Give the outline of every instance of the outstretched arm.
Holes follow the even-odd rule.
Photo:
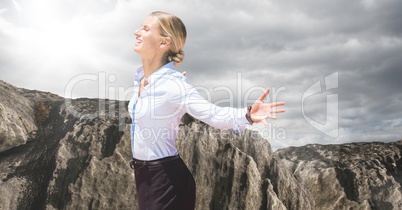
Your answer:
[[[283,109],[272,109],[275,107],[281,106],[285,104],[285,102],[281,102],[269,103],[271,104],[264,103],[264,100],[269,93],[271,89],[267,88],[259,99],[256,100],[252,106],[250,113],[251,120],[256,123],[263,122],[264,126],[268,126],[268,123],[266,122],[266,118],[277,119],[277,117],[272,115],[272,114],[285,112],[285,110]]]

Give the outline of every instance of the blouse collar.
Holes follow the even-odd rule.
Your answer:
[[[147,79],[148,83],[151,83],[155,81],[169,70],[173,68],[173,61],[166,64],[151,74]],[[144,75],[144,72],[142,64],[137,70],[137,72],[135,76],[135,80],[139,81]]]

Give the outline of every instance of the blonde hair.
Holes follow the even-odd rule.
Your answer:
[[[174,15],[164,12],[159,11],[155,11],[150,14],[156,21],[158,23],[161,36],[168,37],[171,39],[170,43],[170,47],[166,57],[167,61],[173,61],[175,65],[179,65],[183,61],[184,57],[184,53],[183,49],[186,39],[187,34],[185,26],[181,20],[181,19]]]

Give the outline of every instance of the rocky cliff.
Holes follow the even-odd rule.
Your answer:
[[[65,99],[50,93],[21,89],[0,81],[0,209],[137,209],[136,196],[133,173],[128,164],[131,155],[129,130],[130,120],[126,110],[127,102],[92,99]],[[215,129],[186,115],[182,119],[177,142],[177,146],[183,159],[193,174],[197,184],[196,209],[360,209],[397,209],[401,207],[400,175],[401,171],[401,143],[375,143],[321,146],[314,145],[298,148],[290,148],[273,153],[268,141],[262,138],[255,132],[248,130],[237,135],[232,132]]]
[[[292,172],[306,190],[313,196],[316,209],[402,209],[402,141],[392,143],[383,143],[379,142],[363,143],[354,143],[339,145],[309,145],[298,148],[287,148],[274,152]]]

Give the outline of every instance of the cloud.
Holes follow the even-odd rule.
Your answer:
[[[286,130],[286,141],[272,139],[278,147],[285,145],[303,145],[309,143],[338,143],[354,141],[376,140],[387,141],[402,139],[401,124],[402,114],[399,110],[402,104],[401,82],[402,50],[402,14],[399,10],[402,6],[402,2],[397,0],[327,1],[313,0],[291,1],[275,1],[239,0],[233,1],[154,1],[145,3],[137,0],[130,1],[116,0],[105,1],[85,0],[81,2],[40,0],[33,2],[26,0],[0,2],[0,70],[2,79],[17,86],[48,91],[62,95],[66,94],[66,87],[78,77],[88,78],[95,77],[99,80],[87,79],[76,84],[67,93],[74,97],[105,97],[129,99],[134,69],[141,64],[140,58],[133,52],[134,40],[133,33],[151,11],[161,10],[173,13],[180,17],[187,26],[188,36],[185,48],[186,58],[183,64],[178,67],[178,71],[187,71],[187,76],[192,85],[208,90],[212,102],[218,102],[229,96],[228,89],[233,93],[233,106],[240,107],[258,97],[264,87],[273,87],[271,99],[287,101],[286,112],[276,121],[277,129],[282,128]],[[334,139],[321,132],[308,123],[303,114],[320,123],[327,123],[332,127],[334,122],[327,122],[327,95],[338,95],[339,121],[339,137]],[[320,80],[323,91],[307,98],[302,110],[302,97],[306,90]],[[338,71],[338,89],[330,91],[325,90],[325,77]],[[100,83],[106,85],[104,92],[99,89]],[[113,93],[107,88],[123,89]],[[328,107],[337,107],[333,103]]]

